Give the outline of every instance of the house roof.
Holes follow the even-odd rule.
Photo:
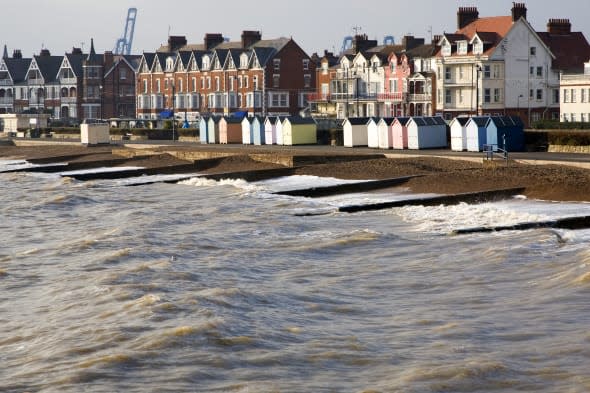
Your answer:
[[[590,59],[590,46],[583,33],[579,32],[574,32],[565,35],[553,34],[546,32],[537,32],[539,37],[555,56],[555,58],[552,63],[552,67],[561,71],[574,72],[581,72],[584,68],[584,63]]]
[[[445,33],[444,35],[451,44],[454,44],[458,41],[471,41],[476,35],[484,42],[484,55],[488,55],[492,53],[497,46],[510,30],[513,25],[513,21],[512,16],[496,16],[492,17],[485,17],[476,19],[454,33]],[[436,51],[441,55],[440,49]],[[456,51],[451,54],[456,56]]]
[[[24,79],[30,66],[32,59],[30,58],[16,58],[18,59],[10,58],[5,58],[4,61],[14,83],[22,82]]]
[[[51,82],[56,80],[57,76],[63,60],[63,56],[34,56],[35,60],[43,78],[46,83]]]
[[[85,54],[66,54],[65,56],[67,59],[71,68],[76,76],[76,77],[80,78],[83,77],[83,62],[85,58]]]

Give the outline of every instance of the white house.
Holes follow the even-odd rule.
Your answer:
[[[584,69],[584,73],[570,74],[565,74],[561,76],[560,85],[560,98],[561,96],[560,119],[561,122],[590,122],[590,62],[586,62]]]

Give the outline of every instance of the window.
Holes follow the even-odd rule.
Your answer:
[[[289,105],[288,94],[286,93],[271,93],[270,95],[270,99],[271,107],[288,107]]]
[[[451,54],[451,45],[446,41],[445,41],[442,46],[442,55],[445,56],[450,56]]]
[[[586,91],[585,89],[581,89],[581,102],[584,103],[586,102]]]
[[[303,59],[302,63],[303,65],[303,69],[304,71],[308,71],[309,69],[309,63],[310,63],[309,59]]]
[[[164,89],[167,90],[168,88],[168,79],[165,79],[164,82]]]
[[[119,73],[119,77],[122,81],[123,80],[127,79],[127,69],[125,68],[120,68]]]
[[[536,47],[530,47],[530,56],[536,56]]]
[[[276,74],[274,74],[273,77],[273,86],[274,88],[278,88],[280,85],[280,75]]]
[[[484,91],[484,102],[486,103],[490,103],[491,101],[491,89],[487,88],[485,88]]]
[[[459,41],[458,44],[458,50],[457,50],[459,55],[466,55],[467,53],[467,41]]]
[[[459,92],[459,103],[461,103],[461,105],[464,101],[464,93],[463,89],[460,89]]]
[[[500,88],[495,88],[494,91],[494,102],[497,103],[501,102],[502,98],[502,93]]]
[[[534,91],[535,90],[531,89],[529,91],[529,97],[531,101],[534,97]]]
[[[452,102],[452,98],[451,91],[450,89],[446,89],[445,92],[445,104],[451,104]]]
[[[327,75],[328,73],[328,69],[329,65],[328,62],[323,62],[321,67],[322,69],[322,73],[323,75]]]
[[[539,79],[540,78],[543,76],[543,67],[539,66],[536,69],[536,75]]]
[[[585,113],[582,113],[581,115],[581,119],[580,119],[582,123],[586,122],[586,117]]]
[[[209,70],[210,66],[210,60],[209,56],[205,55],[202,59],[202,69],[205,70]]]
[[[259,82],[258,77],[259,76],[255,75],[253,77],[253,89],[255,90],[259,90]]]
[[[240,57],[240,68],[247,68],[248,66],[248,56],[246,53],[242,53],[242,54]]]
[[[489,65],[484,65],[483,68],[483,77],[487,79],[489,79],[491,76],[491,66]]]
[[[238,87],[239,89],[243,88],[243,79],[241,75],[239,75],[238,78]]]
[[[207,77],[206,79],[207,85],[207,89],[211,89],[211,77]]]
[[[307,88],[311,87],[311,75],[309,74],[305,74],[304,77],[304,87]]]
[[[571,101],[572,103],[576,103],[576,91],[575,89],[571,89],[570,93],[571,95]]]
[[[162,81],[158,80],[156,82],[156,93],[161,93],[161,82]]]
[[[539,102],[540,101],[543,99],[543,90],[541,89],[537,89],[536,92],[536,98]]]
[[[281,60],[279,59],[274,59],[273,62],[273,67],[274,71],[280,71]]]
[[[245,88],[249,88],[249,78],[248,76],[244,76],[244,86]]]
[[[565,103],[569,103],[569,91],[568,89],[564,89],[563,94],[563,102]]]
[[[496,64],[493,67],[493,78],[496,79],[500,79],[501,77],[501,70],[500,65]]]
[[[529,73],[530,76],[534,76],[534,67],[532,66],[530,66]]]
[[[192,80],[192,91],[195,92],[196,92],[197,88],[197,84],[196,77],[193,77]]]
[[[480,40],[476,38],[473,43],[473,48],[474,54],[482,54],[483,52],[483,44]]]
[[[234,81],[235,77],[233,76],[229,76],[229,91],[234,91],[235,87],[234,86]]]
[[[464,71],[463,67],[459,67],[459,79],[462,80],[464,79]]]
[[[451,68],[449,67],[445,67],[445,80],[448,81],[451,79]]]
[[[144,79],[143,82],[143,92],[144,94],[148,92],[148,83],[147,79]]]
[[[216,91],[220,91],[220,79],[219,77],[215,77],[215,89]]]
[[[174,59],[171,57],[167,57],[166,62],[166,72],[172,72],[174,67]]]
[[[398,81],[397,79],[393,81],[393,87],[392,91],[394,92],[398,92]]]
[[[576,114],[574,113],[572,113],[571,112],[570,117],[571,122],[576,122]]]
[[[553,89],[553,104],[558,104],[559,102],[559,89]]]

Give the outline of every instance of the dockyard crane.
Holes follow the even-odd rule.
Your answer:
[[[116,43],[113,53],[123,55],[130,55],[132,46],[134,31],[135,24],[137,12],[137,8],[129,8],[128,10],[123,37],[119,38]]]

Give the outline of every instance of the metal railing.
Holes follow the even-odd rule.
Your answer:
[[[504,134],[503,139],[503,148],[501,148],[496,144],[483,144],[484,161],[493,161],[495,156],[497,156],[505,161],[507,167],[509,162],[508,157],[508,151],[506,147],[506,138]]]

